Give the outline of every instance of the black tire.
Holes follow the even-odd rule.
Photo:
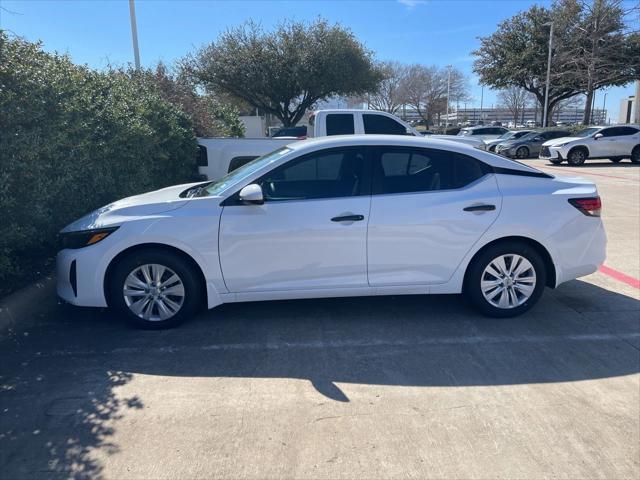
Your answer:
[[[632,163],[636,164],[640,164],[640,145],[638,145],[633,148],[630,160],[631,160]]]
[[[530,152],[527,146],[522,146],[517,149],[515,153],[515,157],[519,159],[524,159],[529,158]]]
[[[463,293],[467,300],[478,310],[483,314],[491,317],[504,318],[517,316],[531,309],[539,300],[544,290],[546,283],[546,269],[543,259],[535,248],[523,242],[511,241],[505,241],[491,246],[480,252],[468,267]],[[481,283],[485,274],[485,269],[491,264],[493,260],[504,255],[512,255],[514,254],[523,257],[532,265],[536,277],[534,289],[530,296],[519,305],[509,308],[500,308],[490,303],[485,297],[482,291]]]
[[[614,163],[618,163],[623,159],[621,158],[610,158],[609,160]]]
[[[121,314],[136,327],[147,329],[161,329],[175,327],[196,314],[202,304],[203,292],[201,280],[191,263],[178,254],[170,251],[156,248],[137,251],[120,259],[111,272],[107,288],[109,306],[117,312]],[[174,314],[168,318],[145,319],[135,314],[127,304],[124,292],[125,282],[130,274],[143,265],[160,265],[167,268],[164,279],[168,282],[167,276],[174,272],[182,284],[183,297],[173,297],[167,294],[167,299],[176,304],[176,298],[181,298],[181,304]],[[159,318],[159,308],[155,305],[152,309]],[[162,291],[157,294],[162,295]]]
[[[567,162],[572,166],[579,166],[585,163],[588,156],[588,152],[583,148],[575,148],[570,151],[567,157]]]
[[[559,165],[564,161],[561,159],[550,159],[549,162],[555,165]]]

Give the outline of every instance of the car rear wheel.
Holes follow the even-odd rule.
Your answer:
[[[631,160],[632,163],[636,163],[636,164],[640,163],[640,145],[636,145],[632,151]]]
[[[195,314],[200,304],[202,292],[199,279],[193,267],[180,256],[170,251],[151,249],[133,253],[120,260],[111,274],[109,289],[109,305],[124,316],[136,326],[149,329],[158,329],[176,326]]]
[[[583,165],[587,158],[587,152],[582,148],[577,148],[570,151],[567,158],[568,163],[573,166],[578,166]]]
[[[527,147],[521,146],[523,147],[519,147],[516,151],[516,158],[521,159],[525,159],[529,157],[529,150]]]
[[[534,306],[542,295],[546,282],[546,272],[544,262],[536,249],[525,243],[515,242],[505,242],[497,244],[486,249],[477,256],[469,267],[465,283],[464,293],[467,299],[483,314],[494,317],[512,317],[522,314]]]

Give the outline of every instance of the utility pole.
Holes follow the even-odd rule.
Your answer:
[[[446,111],[445,128],[445,132],[448,125],[449,121],[449,115],[450,93],[451,71],[452,66],[448,65],[447,67],[448,71],[447,92],[447,102]]]
[[[545,96],[543,118],[543,127],[547,127],[547,118],[549,98],[550,72],[551,67],[552,51],[553,41],[554,23],[550,22],[544,25],[550,25],[549,45],[548,50],[548,57],[546,78],[545,91]]]
[[[602,110],[603,121],[603,125],[607,123],[606,120],[606,116],[605,112],[606,102],[607,92],[605,92],[604,95]]]
[[[484,86],[485,85],[481,84],[481,93],[480,112],[480,120],[484,125],[483,116],[483,98]]]
[[[140,68],[140,60],[138,42],[137,27],[134,0],[129,0],[130,17],[132,36],[133,47],[134,53],[135,66],[138,71]]]

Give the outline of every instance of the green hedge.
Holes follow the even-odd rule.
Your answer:
[[[120,70],[98,72],[72,63],[68,57],[44,52],[40,46],[0,32],[0,295],[33,277],[55,250],[57,232],[69,222],[96,208],[123,197],[194,179],[197,169],[195,162],[197,145],[191,121],[183,112],[163,99],[155,87],[141,76]]]

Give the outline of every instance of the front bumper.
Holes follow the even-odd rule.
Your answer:
[[[564,160],[559,147],[542,147],[539,154],[539,159],[555,159]]]
[[[59,297],[70,304],[82,306],[103,307],[107,306],[103,288],[103,270],[99,261],[100,255],[98,245],[79,249],[65,249],[58,252],[56,259],[56,279],[57,293]]]

